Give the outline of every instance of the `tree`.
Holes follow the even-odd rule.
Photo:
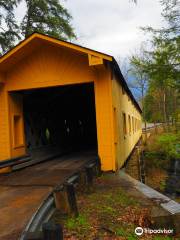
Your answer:
[[[148,86],[148,81],[149,79],[147,74],[144,70],[142,63],[142,62],[146,61],[146,55],[144,54],[143,45],[142,45],[139,53],[134,54],[130,59],[130,68],[129,73],[132,75],[133,79],[131,82],[130,87],[136,89],[136,91],[140,92],[140,104],[141,102],[143,120],[145,124],[145,133],[146,131],[146,123],[145,106],[145,100],[144,102],[146,90]],[[147,135],[144,136],[147,138]]]
[[[18,1],[14,0],[0,0],[0,55],[8,50],[13,47],[15,41],[20,39],[19,33],[18,29],[19,29],[17,24],[15,20],[14,12],[13,11],[14,9],[17,5]]]
[[[73,30],[70,24],[71,16],[65,8],[60,4],[58,0],[26,0],[27,10],[25,15],[21,24],[21,34],[25,37],[29,36],[31,33],[36,32],[42,33],[58,38],[65,40],[75,38],[75,35]]]
[[[178,107],[178,103],[180,86],[179,82],[180,76],[180,13],[179,9],[180,0],[162,0],[161,2],[164,8],[162,15],[166,22],[166,27],[159,29],[154,29],[151,27],[142,28],[146,33],[150,33],[151,39],[149,43],[147,44],[148,48],[142,50],[142,56],[144,55],[148,56],[145,59],[140,57],[139,61],[138,66],[134,65],[137,72],[139,69],[148,76],[149,80],[149,84],[145,99],[145,107],[148,108],[148,114],[144,114],[150,118],[154,121],[163,121],[168,123],[171,119],[175,118],[175,113]]]
[[[13,47],[16,42],[26,37],[27,37],[34,32],[44,33],[44,34],[64,40],[70,40],[76,37],[73,29],[70,23],[72,16],[68,13],[67,9],[62,6],[59,2],[59,0],[25,0],[27,8],[25,15],[20,25],[17,24],[16,19],[14,14],[14,10],[22,0],[0,0],[0,55],[6,52]]]
[[[180,4],[180,0],[161,0],[161,5],[162,3],[163,7],[162,17],[166,20],[167,26],[160,29],[153,29],[152,27],[148,27],[142,28],[144,32],[150,33],[152,37],[151,43],[153,51],[148,53],[152,60],[150,68],[152,74],[156,74],[157,71],[165,72],[173,81],[174,86],[179,86],[180,58]]]
[[[132,88],[133,88],[140,92],[140,100],[142,108],[143,116],[145,122],[144,109],[145,109],[144,100],[145,92],[147,88],[148,84],[148,76],[144,70],[141,64],[141,57],[137,56],[139,55],[135,55],[130,58],[130,66],[129,73],[132,75],[133,79],[129,85],[131,89]]]
[[[129,81],[128,77],[129,73],[129,69],[130,67],[128,58],[121,58],[120,55],[117,59],[117,61],[123,75],[123,76],[129,86]]]

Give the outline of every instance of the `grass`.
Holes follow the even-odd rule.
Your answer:
[[[118,228],[116,231],[116,235],[119,236],[125,237],[126,235],[126,233],[124,229],[122,228]]]
[[[134,240],[139,240],[137,239],[146,240],[160,240],[162,239],[169,240],[172,238],[165,237],[155,236],[143,234],[140,239],[139,237],[135,235],[134,231],[137,226],[145,227],[149,227],[149,214],[151,206],[146,203],[146,207],[143,207],[142,201],[144,201],[136,195],[129,194],[130,189],[128,189],[128,186],[124,188],[119,187],[119,184],[112,180],[111,176],[105,174],[101,177],[97,178],[95,184],[93,192],[90,194],[85,194],[79,193],[77,196],[79,212],[80,213],[77,218],[69,217],[65,217],[59,216],[56,218],[56,222],[61,223],[64,227],[64,240]]]
[[[120,237],[129,240],[135,240],[137,239],[134,233],[134,230],[137,223],[137,219],[141,216],[143,210],[139,203],[137,199],[133,198],[126,193],[123,189],[118,186],[111,184],[111,178],[106,175],[97,179],[97,183],[93,193],[84,195],[82,193],[78,195],[78,203],[80,215],[76,218],[67,217],[60,219],[60,217],[56,218],[56,222],[59,222],[64,225],[65,233],[64,239],[77,239],[81,240],[86,239],[86,240],[99,239],[105,239],[106,237],[110,237],[106,239],[120,239]]]
[[[159,187],[162,192],[165,190],[166,186],[166,181],[165,180],[161,180],[160,182],[160,186]]]
[[[171,237],[161,236],[156,236],[155,235],[154,240],[172,240],[172,238]]]
[[[73,233],[75,231],[76,233],[79,237],[84,238],[88,233],[89,235],[90,229],[90,222],[89,224],[87,217],[85,215],[81,215],[81,214],[76,218],[67,218],[67,220],[65,222],[65,226],[67,229],[69,231]]]
[[[127,232],[122,228],[120,228],[116,230],[116,236],[123,237],[127,239],[128,240],[136,240],[139,238],[133,233],[127,234]]]

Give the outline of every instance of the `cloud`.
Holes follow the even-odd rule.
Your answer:
[[[154,27],[159,27],[163,25],[161,14],[162,8],[158,0],[139,0],[137,5],[128,0],[68,0],[63,3],[69,10],[73,17],[73,25],[78,36],[80,44],[82,44],[93,49],[107,53],[116,56],[126,57],[131,52],[140,45],[141,41],[145,39],[144,34],[140,32],[139,27],[144,26],[150,25]]]
[[[161,14],[162,8],[158,0],[138,0],[138,4],[136,5],[130,0],[65,0],[61,1],[70,12],[73,17],[72,24],[78,37],[77,43],[96,50],[118,57],[127,57],[133,50],[138,47],[145,37],[139,29],[140,26],[145,26],[149,25],[155,27],[159,27],[163,25]],[[24,16],[26,8],[24,2],[22,2],[16,11],[19,21]]]

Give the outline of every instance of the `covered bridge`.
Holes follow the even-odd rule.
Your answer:
[[[10,51],[0,58],[0,160],[5,160],[29,154],[35,149],[43,149],[47,147],[54,146],[71,152],[85,150],[94,149],[100,157],[102,170],[106,171],[111,170],[115,171],[122,166],[141,136],[141,109],[135,100],[126,83],[114,58],[106,54],[37,33],[34,33]]]

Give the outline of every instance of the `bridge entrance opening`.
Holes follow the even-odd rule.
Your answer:
[[[27,152],[30,153],[39,149],[46,149],[54,147],[63,152],[64,151],[68,152],[86,150],[97,150],[96,118],[94,88],[94,83],[88,84],[80,84],[49,88],[21,91],[23,98],[24,127],[25,131],[25,139]]]

